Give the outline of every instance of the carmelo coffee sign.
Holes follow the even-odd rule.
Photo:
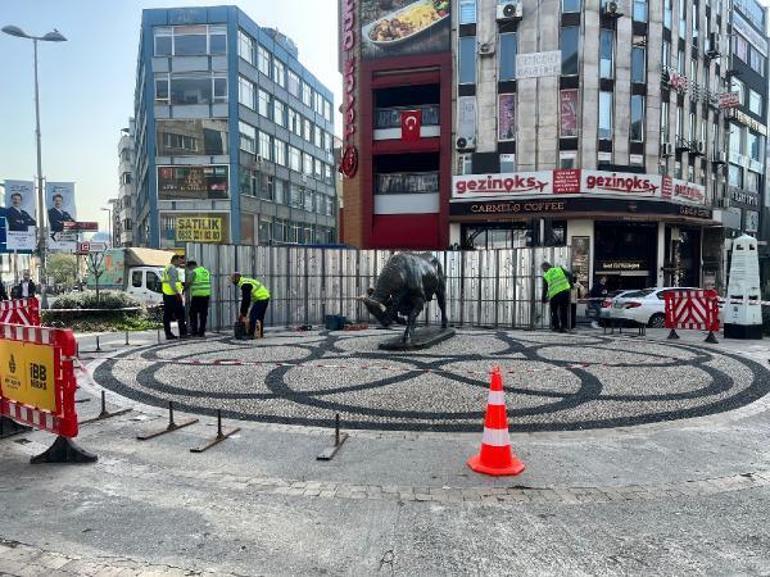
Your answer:
[[[342,26],[342,46],[345,57],[343,68],[343,118],[344,126],[343,151],[339,170],[345,177],[352,178],[357,174],[358,164],[358,150],[355,145],[355,139],[357,127],[356,107],[357,103],[357,80],[358,64],[356,50],[358,44],[357,19],[357,0],[344,0]]]

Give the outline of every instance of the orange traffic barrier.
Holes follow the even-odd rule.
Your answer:
[[[468,460],[467,464],[473,471],[494,476],[517,475],[525,471],[525,466],[512,451],[510,441],[506,408],[501,373],[498,366],[491,372],[490,389],[480,452]]]

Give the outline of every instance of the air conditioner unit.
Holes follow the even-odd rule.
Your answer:
[[[714,153],[712,162],[715,164],[722,165],[727,163],[727,153],[723,151],[719,151]]]
[[[669,142],[663,142],[661,145],[660,156],[664,158],[665,158],[669,157],[673,155],[673,147],[671,143]]]
[[[705,55],[708,59],[713,59],[718,58],[721,54],[719,50],[719,35],[716,33],[710,33],[708,40],[708,49]]]
[[[521,20],[523,17],[523,9],[521,1],[512,1],[497,5],[496,15],[496,19],[498,22],[513,21]]]
[[[613,0],[608,0],[604,5],[602,13],[605,16],[611,18],[618,18],[623,15],[620,10],[619,3]]]
[[[493,55],[495,52],[495,44],[491,42],[487,42],[483,43],[480,43],[478,49],[479,54],[483,56],[487,55]]]
[[[476,141],[475,137],[458,137],[456,140],[456,149],[459,151],[468,151],[475,150],[476,146]]]
[[[690,152],[694,155],[705,155],[705,142],[697,140],[693,140],[690,145]]]

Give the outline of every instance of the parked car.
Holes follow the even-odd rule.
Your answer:
[[[600,299],[601,300],[599,312],[598,323],[601,327],[609,326],[613,320],[617,318],[615,310],[613,306],[614,299],[621,297],[624,295],[636,292],[636,290],[617,290],[613,291],[610,291],[607,296]]]
[[[620,319],[634,325],[642,325],[654,328],[665,328],[665,294],[672,292],[680,292],[700,289],[689,287],[665,287],[661,288],[652,288],[627,292],[614,298],[612,305],[612,318]]]

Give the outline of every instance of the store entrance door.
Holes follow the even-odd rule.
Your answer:
[[[595,238],[595,254],[594,269],[596,277],[607,276],[609,290],[633,290],[654,286],[656,277],[657,243],[657,223],[647,223],[607,221],[597,221],[594,226]]]

